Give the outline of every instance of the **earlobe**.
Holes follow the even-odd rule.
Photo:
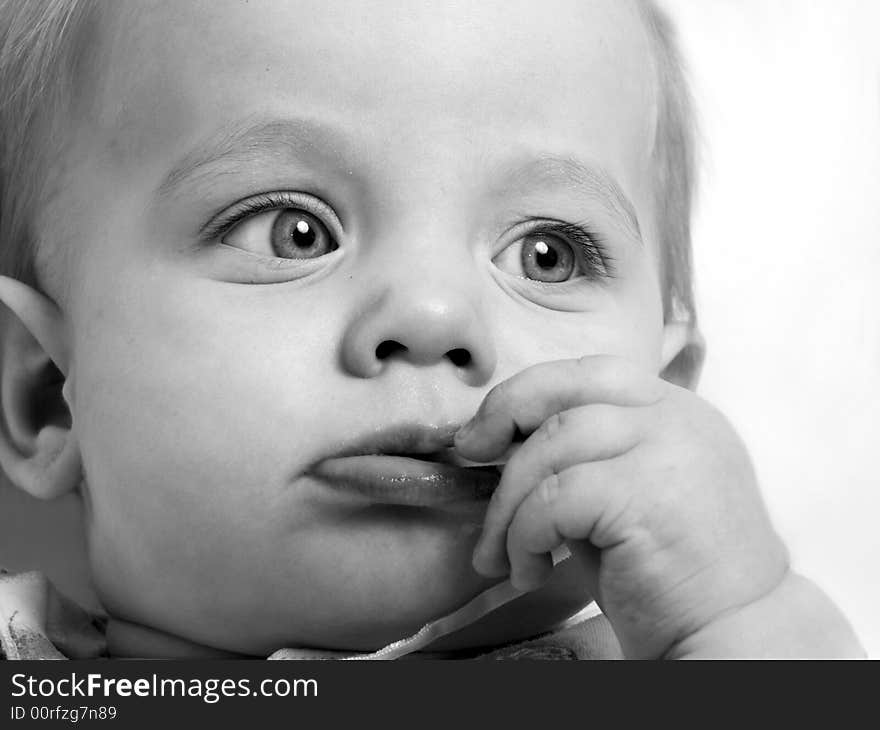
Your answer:
[[[10,450],[9,444],[4,441],[0,447],[0,460],[7,475],[11,482],[35,498],[43,500],[51,500],[76,489],[82,478],[81,460],[78,447],[71,432],[47,426],[38,433],[34,450],[30,453]]]
[[[705,344],[701,334],[693,322],[689,320],[671,320],[664,325],[661,361],[661,377],[671,383],[693,391],[697,386],[705,354]]]
[[[73,430],[68,391],[70,380],[68,349],[61,312],[51,300],[36,290],[18,281],[0,275],[0,302],[6,306],[0,317],[0,465],[15,485],[37,498],[50,499],[77,488],[82,476],[81,459]]]

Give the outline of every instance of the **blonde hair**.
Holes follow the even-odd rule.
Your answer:
[[[43,199],[47,191],[46,176],[53,152],[51,148],[53,113],[63,108],[65,90],[70,89],[77,51],[76,39],[91,4],[91,0],[0,0],[0,272],[34,285],[37,281],[33,211],[38,201]]]
[[[696,321],[692,271],[691,220],[696,187],[697,164],[696,159],[697,124],[692,97],[674,26],[669,18],[653,1],[646,0],[639,4],[653,48],[657,72],[657,86],[660,90],[653,152],[655,177],[653,187],[657,214],[658,240],[663,269],[664,293],[664,309],[667,319],[684,316]]]
[[[39,280],[36,262],[38,237],[33,227],[36,203],[46,197],[46,179],[52,151],[52,119],[64,105],[65,95],[73,86],[78,37],[94,0],[0,0],[0,203],[0,271],[37,287]],[[695,128],[693,107],[672,23],[652,0],[640,0],[639,5],[655,55],[660,94],[654,152],[654,192],[664,291],[664,309],[668,318],[681,311],[694,318],[690,226],[695,174]]]

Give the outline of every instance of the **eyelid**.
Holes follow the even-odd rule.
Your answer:
[[[213,243],[218,241],[242,221],[268,211],[289,208],[297,208],[313,214],[332,229],[331,233],[337,237],[342,231],[342,224],[332,208],[324,201],[314,195],[292,191],[272,191],[253,195],[239,201],[224,209],[203,226],[199,233],[199,238],[206,243]]]
[[[586,277],[597,281],[615,277],[614,260],[609,251],[604,238],[597,233],[589,220],[573,223],[557,219],[538,217],[530,217],[516,224],[506,231],[502,238],[508,242],[499,251],[496,256],[508,247],[526,236],[538,233],[547,233],[560,236],[576,248],[576,252],[582,262],[585,257],[588,265],[597,270],[593,272],[587,271],[583,272]]]

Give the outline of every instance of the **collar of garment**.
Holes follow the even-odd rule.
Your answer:
[[[108,657],[105,638],[106,619],[91,614],[61,594],[41,572],[14,573],[0,572],[0,659],[83,659]],[[483,652],[437,654],[422,650],[423,632],[395,643],[378,652],[366,655],[305,649],[282,648],[267,657],[276,660],[343,659],[442,659],[465,658],[508,659],[621,659],[621,649],[608,622],[592,604],[553,632],[525,641]],[[457,611],[424,628],[450,620]],[[491,604],[491,593],[485,608]]]

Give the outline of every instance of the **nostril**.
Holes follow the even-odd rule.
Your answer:
[[[402,352],[407,350],[407,348],[397,341],[389,340],[385,340],[376,347],[375,355],[378,360],[383,360],[398,352]]]
[[[458,348],[451,350],[447,353],[447,357],[458,367],[465,367],[470,364],[472,358],[470,353],[468,350],[461,348]]]

